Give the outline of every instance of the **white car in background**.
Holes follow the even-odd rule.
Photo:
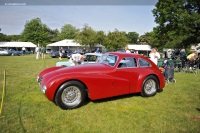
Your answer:
[[[85,55],[86,57],[83,62],[80,63],[82,64],[89,64],[96,63],[98,61],[102,54],[100,53],[86,53]],[[56,66],[67,66],[67,67],[71,66],[70,60],[66,61],[58,62],[57,61]]]
[[[0,56],[10,56],[12,53],[10,51],[0,48]]]

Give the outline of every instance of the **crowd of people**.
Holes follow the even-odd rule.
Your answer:
[[[150,54],[149,52],[149,56],[150,60],[152,60],[156,65],[158,64],[158,60],[162,57],[161,56],[159,53],[157,48],[152,48]],[[72,54],[70,60],[72,66],[79,64],[84,58],[84,56],[79,53],[74,53],[76,54]],[[46,53],[46,48],[42,46],[42,47],[37,46],[36,49],[36,59],[39,59],[41,57],[43,59],[45,59]],[[195,51],[193,52],[186,57],[188,61],[192,61],[191,62],[197,59],[198,55],[199,54]],[[169,49],[166,51],[166,55],[168,59],[172,59],[172,55],[173,53],[171,49]],[[124,49],[126,53],[137,53],[138,55],[138,51],[130,51],[128,47],[126,46]],[[60,47],[59,52],[59,59],[62,60],[63,53],[63,49],[64,48]],[[100,53],[101,52],[99,48],[98,48],[94,51],[96,53]],[[23,52],[25,48],[22,48]],[[83,50],[85,50],[84,48]]]

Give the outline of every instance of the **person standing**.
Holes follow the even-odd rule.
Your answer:
[[[127,46],[125,48],[125,52],[127,53],[131,53]]]
[[[35,52],[36,50],[36,59],[39,59],[40,50],[39,46],[37,46]]]
[[[41,50],[42,58],[43,59],[45,59],[46,53],[46,49],[43,45]]]
[[[158,53],[156,48],[154,48],[150,51],[152,52],[149,54],[150,59],[157,65],[158,59],[160,59],[160,54]]]
[[[24,56],[26,49],[23,45],[22,50]]]
[[[198,56],[198,54],[195,50],[194,52],[187,56],[187,59],[190,61],[194,61]]]
[[[100,51],[98,47],[95,52],[96,53],[100,53]]]
[[[59,51],[59,57],[60,55],[59,59],[62,60],[62,55],[63,55],[62,51],[63,53],[63,48],[61,47]]]

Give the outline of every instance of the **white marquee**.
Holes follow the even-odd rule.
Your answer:
[[[35,48],[36,46],[36,45],[30,42],[0,42],[0,47],[8,47],[6,48],[11,47],[18,47],[23,48],[21,47]]]

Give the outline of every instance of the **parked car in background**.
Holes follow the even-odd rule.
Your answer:
[[[73,52],[69,49],[64,49],[62,53],[62,58],[70,58],[70,57]],[[61,55],[59,55],[59,51],[54,51],[50,53],[50,56],[53,58],[57,58]]]
[[[0,56],[10,56],[12,53],[8,50],[7,50],[0,48]]]
[[[21,55],[21,51],[17,51],[13,49],[8,50],[10,51],[12,56],[20,56]]]
[[[84,61],[81,62],[81,64],[87,64],[90,63],[88,64],[96,63],[100,58],[102,54],[98,53],[87,53],[86,52]],[[58,62],[57,61],[56,66],[69,66],[67,67],[71,66],[70,60],[66,61]]]
[[[22,52],[24,51],[20,51],[21,55],[25,54],[26,55],[32,54],[32,52],[30,51],[25,51],[25,53]]]
[[[57,67],[53,67],[46,69],[40,73],[37,79],[39,83],[42,93],[51,101],[52,101],[62,109],[71,109],[76,108],[84,104],[86,97],[90,98],[91,100],[95,100],[100,99],[122,95],[140,92],[142,96],[147,97],[154,96],[157,92],[162,90],[165,86],[165,79],[163,75],[156,65],[149,59],[145,57],[138,54],[127,53],[117,52],[108,52],[110,53],[103,54],[98,62],[99,63],[91,64],[79,65],[72,67],[63,67],[61,66]]]

